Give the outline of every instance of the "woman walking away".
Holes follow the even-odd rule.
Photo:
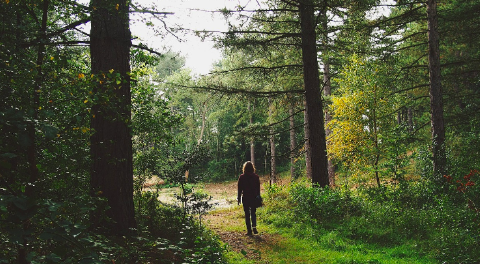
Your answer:
[[[252,162],[248,161],[243,165],[243,174],[239,176],[238,185],[238,199],[237,197],[238,204],[243,203],[243,207],[245,214],[245,219],[247,230],[247,235],[252,235],[252,227],[253,229],[253,233],[258,234],[256,227],[256,206],[255,200],[257,196],[260,196],[260,183],[259,176],[255,172],[255,168]]]

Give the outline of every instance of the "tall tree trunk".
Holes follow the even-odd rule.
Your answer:
[[[413,109],[410,107],[408,107],[407,110],[407,122],[408,130],[409,132],[413,132],[414,128],[413,119]]]
[[[325,96],[330,96],[331,94],[330,75],[328,58],[324,63],[324,92]],[[331,159],[328,158],[327,161],[329,183],[330,187],[335,185],[335,168]],[[325,110],[325,127],[332,120],[332,116],[328,110]],[[326,138],[328,138],[331,134],[332,133],[331,129],[326,128],[325,130],[326,134]],[[328,145],[328,140],[327,143]]]
[[[197,145],[200,145],[201,142],[204,134],[206,122],[207,107],[207,102],[205,102],[203,103],[202,116],[202,122],[201,129],[199,137],[197,141]]]
[[[374,105],[372,111],[373,120],[372,130],[374,138],[375,159],[374,162],[375,177],[377,184],[378,187],[381,187],[381,184],[379,176],[379,166],[378,166],[380,158],[380,154],[378,132],[377,115],[377,111],[376,110],[378,106],[377,103],[377,93],[375,88],[374,93]]]
[[[269,130],[270,132],[269,142],[270,140],[270,158],[271,164],[270,162],[271,167],[270,174],[270,184],[275,183],[277,182],[276,171],[276,166],[275,147],[274,130],[272,126],[271,125]],[[271,120],[272,118],[273,106],[271,98],[268,98],[269,112],[269,118],[271,124]]]
[[[312,179],[312,172],[311,157],[310,142],[309,144],[310,134],[310,130],[308,121],[308,117],[307,110],[306,111],[307,106],[306,99],[304,101],[304,108],[305,106],[304,115],[304,149],[305,153],[306,171],[306,176],[308,179]]]
[[[312,0],[301,0],[299,5],[301,28],[302,50],[303,72],[307,108],[306,108],[310,132],[310,136],[309,140],[311,153],[312,179],[312,184],[317,184],[321,187],[325,187],[329,185],[326,149],[326,143],[323,113],[323,107],[321,97],[319,74],[317,56],[315,25],[314,8]]]
[[[250,143],[250,160],[255,166],[255,145],[254,138],[255,137],[251,136]],[[248,104],[248,110],[250,117],[249,122],[252,127],[253,124],[253,114],[254,108],[253,104],[251,107],[251,103],[249,99]]]
[[[436,0],[427,0],[427,7],[428,31],[428,47],[429,71],[430,93],[431,119],[432,143],[433,167],[434,179],[439,180],[446,172],[446,160],[444,144],[445,140],[445,133],[443,113],[443,95],[441,81],[440,56],[439,41],[437,14],[437,4]]]
[[[26,186],[26,194],[29,196],[34,196],[35,194],[33,189],[36,184],[35,182],[39,179],[39,173],[36,162],[36,143],[37,145],[35,129],[36,131],[35,122],[39,119],[40,93],[42,92],[44,80],[43,69],[43,64],[46,50],[45,46],[47,39],[46,40],[49,0],[44,0],[42,7],[42,16],[41,27],[39,31],[39,44],[37,52],[36,65],[36,72],[35,83],[33,93],[33,114],[32,119],[28,127],[28,135],[31,143],[27,150],[28,156],[30,174],[29,185]]]
[[[290,142],[290,168],[291,178],[294,179],[295,177],[295,155],[296,145],[295,132],[294,111],[294,104],[292,96],[288,96],[290,97],[289,115],[289,122]]]
[[[90,47],[92,72],[97,79],[97,85],[94,89],[94,93],[98,99],[92,109],[91,126],[94,132],[91,138],[91,155],[92,159],[91,186],[93,194],[107,198],[110,208],[106,213],[115,223],[110,224],[93,216],[94,224],[106,228],[113,234],[129,234],[131,229],[136,226],[134,215],[133,192],[133,176],[132,145],[130,124],[131,118],[131,102],[130,79],[128,74],[130,70],[130,56],[131,36],[129,27],[128,0],[90,0],[93,8],[91,23],[91,43]]]
[[[36,74],[32,94],[32,103],[33,115],[27,126],[27,132],[30,144],[27,148],[27,157],[29,168],[29,178],[25,190],[25,195],[33,200],[37,195],[35,188],[39,179],[39,171],[37,165],[37,150],[36,127],[35,123],[39,120],[40,94],[42,92],[44,80],[43,70],[43,66],[46,50],[45,45],[47,40],[46,35],[47,30],[48,10],[50,2],[48,0],[44,0],[41,7],[42,9],[42,19],[38,34],[39,38],[39,45],[37,50],[36,67]],[[28,241],[23,236],[23,244],[19,247],[17,257],[17,262],[22,264],[25,263],[30,263],[27,261],[28,245]],[[31,222],[28,220],[23,222],[22,227],[25,234],[31,227]]]
[[[328,23],[327,10],[325,5],[321,11],[322,35],[322,43],[323,47],[322,56],[322,61],[324,66],[323,77],[323,87],[324,95],[327,97],[331,96],[331,82],[329,53],[328,50],[329,46],[328,35]],[[327,162],[329,181],[330,186],[335,186],[335,169],[332,160],[328,158]],[[325,108],[325,128],[326,138],[328,138],[332,131],[328,128],[327,124],[333,119],[329,111]]]

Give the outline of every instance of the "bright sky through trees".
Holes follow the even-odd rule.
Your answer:
[[[199,37],[195,36],[194,31],[204,30],[211,31],[227,31],[227,26],[222,14],[209,12],[218,10],[226,7],[231,9],[245,1],[219,0],[191,0],[169,1],[138,0],[137,2],[147,7],[151,5],[152,2],[156,4],[158,10],[168,12],[173,12],[173,15],[168,15],[165,20],[166,26],[170,28],[177,26],[188,30],[184,32],[175,32],[176,38],[171,34],[164,36],[155,36],[153,29],[149,29],[143,21],[136,21],[133,16],[131,29],[133,34],[141,38],[143,43],[147,44],[153,48],[165,51],[170,49],[177,52],[186,57],[186,67],[192,69],[192,74],[207,74],[212,68],[212,64],[221,59],[221,52],[213,47],[213,42],[206,38],[203,42]],[[156,27],[163,26],[157,21],[152,20]]]

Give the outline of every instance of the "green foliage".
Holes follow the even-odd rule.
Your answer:
[[[383,62],[365,58],[354,54],[350,59],[350,63],[345,66],[336,82],[339,84],[338,95],[332,96],[332,113],[333,119],[328,125],[332,132],[329,137],[328,152],[331,159],[338,163],[343,163],[349,168],[351,176],[356,177],[360,175],[374,174],[378,176],[387,172],[385,168],[393,169],[398,172],[406,165],[399,162],[406,154],[407,149],[399,129],[395,126],[393,112],[397,98],[391,94],[390,86],[395,81],[390,76],[397,69]]]
[[[225,158],[223,159],[218,161],[214,160],[209,161],[208,164],[208,178],[205,178],[206,182],[207,181],[215,182],[226,181],[238,178],[238,176],[232,169],[231,164],[234,163],[231,159]]]
[[[308,187],[304,184],[295,184],[291,187],[289,199],[294,206],[294,213],[300,215],[304,215],[306,220],[312,220],[317,222],[317,224],[322,225],[333,220],[338,219],[347,218],[358,213],[359,209],[358,201],[352,198],[350,191],[340,192],[342,191],[334,191],[328,188]]]
[[[105,209],[105,202],[97,201],[86,195],[77,198],[75,204],[70,201],[60,202],[49,199],[33,199],[23,195],[18,196],[10,195],[0,195],[0,217],[3,221],[2,242],[0,252],[6,253],[0,257],[0,263],[12,263],[18,256],[20,250],[25,250],[27,260],[32,263],[99,263],[106,258],[102,257],[102,252],[110,250],[107,240],[89,230],[91,224],[88,217],[90,213],[103,213]]]
[[[295,183],[290,186],[266,186],[266,207],[260,212],[262,221],[286,233],[302,239],[313,241],[333,251],[351,254],[349,263],[364,263],[374,260],[373,248],[380,248],[383,253],[388,252],[389,260],[379,261],[383,263],[405,261],[409,263],[418,263],[438,261],[448,263],[475,263],[480,260],[480,256],[475,248],[480,241],[480,232],[478,218],[478,187],[476,183],[479,179],[476,170],[465,176],[447,178],[451,183],[451,190],[447,193],[439,193],[438,188],[427,181],[405,181],[401,184],[378,188],[366,187],[355,190],[325,189],[307,186],[304,182]],[[365,259],[352,255],[357,251],[362,253]]]
[[[223,254],[225,249],[221,246],[217,237],[192,217],[185,217],[184,210],[179,207],[161,204],[158,199],[158,194],[151,192],[145,192],[140,195],[135,196],[137,223],[140,231],[146,240],[143,245],[147,246],[143,252],[147,252],[145,260],[153,261],[157,263],[185,262],[190,263],[224,263]]]

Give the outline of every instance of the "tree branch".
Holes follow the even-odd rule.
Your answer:
[[[305,90],[298,90],[276,91],[255,91],[244,89],[235,88],[216,85],[208,86],[190,86],[182,85],[174,83],[166,83],[166,85],[170,85],[179,88],[195,89],[216,92],[224,94],[241,94],[253,96],[258,97],[262,97],[277,96],[287,94],[303,94]]]
[[[209,74],[219,74],[232,72],[246,70],[261,70],[270,71],[278,69],[291,68],[300,68],[304,66],[300,64],[293,64],[291,65],[283,65],[270,67],[254,66],[242,67],[229,70],[217,71],[212,72]]]

